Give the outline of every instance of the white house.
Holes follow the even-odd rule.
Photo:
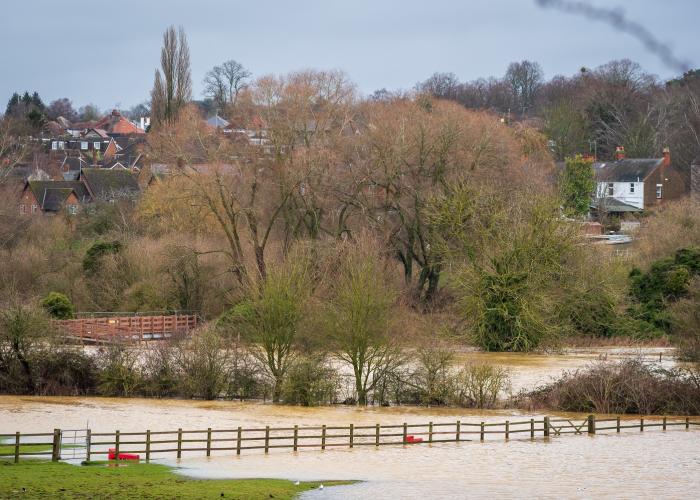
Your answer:
[[[670,152],[666,147],[662,158],[632,159],[625,159],[624,149],[618,146],[616,154],[617,161],[612,162],[594,163],[597,185],[596,194],[593,207],[603,209],[608,212],[640,212],[659,205],[665,201],[679,198],[686,193],[686,183],[682,175],[671,166]]]

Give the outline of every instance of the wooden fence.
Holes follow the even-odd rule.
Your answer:
[[[256,451],[268,453],[272,450],[290,450],[295,452],[302,449],[352,448],[359,446],[411,445],[491,440],[498,437],[507,440],[516,437],[534,439],[538,437],[550,438],[566,434],[591,435],[604,431],[620,433],[624,429],[637,429],[642,432],[653,428],[665,430],[678,427],[688,430],[700,426],[700,422],[684,418],[646,420],[642,417],[638,420],[615,418],[597,419],[592,415],[584,419],[569,419],[545,417],[495,423],[488,422],[472,423],[458,421],[442,423],[383,425],[363,425],[302,427],[298,426],[274,428],[268,427],[248,428],[192,430],[129,432],[95,433],[85,430],[82,454],[78,455],[88,461],[96,457],[106,459],[111,450],[117,456],[121,453],[138,454],[148,462],[154,455],[174,455],[179,459],[186,453],[211,456],[212,452],[234,452],[239,455],[244,451]],[[50,456],[55,462],[61,458],[62,431],[56,428],[53,433],[0,434],[0,438],[6,445],[14,445],[12,453],[0,453],[0,457],[13,457],[17,463],[21,456]],[[28,446],[34,448],[46,445],[46,450],[26,451]]]
[[[54,321],[56,325],[66,332],[68,336],[79,340],[84,343],[136,342],[152,340],[162,340],[173,336],[184,335],[197,327],[198,319],[196,315],[175,315],[138,316],[84,317],[79,319],[61,320]]]

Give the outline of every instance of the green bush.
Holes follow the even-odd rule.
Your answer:
[[[98,389],[101,394],[107,396],[114,396],[131,397],[138,393],[143,384],[138,361],[138,352],[122,346],[110,346],[100,351],[97,356],[97,361],[100,371],[98,379]]]
[[[107,242],[101,241],[95,243],[88,249],[82,262],[83,270],[89,275],[93,275],[99,271],[101,258],[106,255],[119,253],[122,247],[121,243],[118,241]]]
[[[667,332],[671,330],[671,319],[667,310],[667,306],[687,296],[689,292],[689,286],[694,276],[700,275],[700,248],[692,247],[678,250],[673,257],[661,259],[653,263],[648,272],[643,272],[635,267],[630,274],[630,294],[635,303],[629,308],[629,313],[633,318],[647,322],[654,328]]]
[[[285,403],[306,406],[316,406],[320,404],[331,404],[334,400],[338,385],[338,377],[336,371],[326,363],[322,357],[307,357],[296,361],[289,371],[282,386],[281,398]]]
[[[74,306],[67,296],[59,292],[50,292],[45,298],[40,301],[40,304],[51,317],[58,319],[70,319],[74,318]]]
[[[615,326],[617,318],[616,303],[612,295],[604,289],[588,289],[568,294],[564,309],[564,314],[569,320],[576,333],[597,337],[610,337],[616,334]]]

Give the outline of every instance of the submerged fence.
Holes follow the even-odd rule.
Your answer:
[[[301,449],[353,448],[359,446],[411,445],[491,440],[495,437],[508,440],[514,437],[534,439],[538,437],[550,438],[565,434],[592,435],[602,431],[621,432],[626,429],[637,429],[642,432],[655,428],[664,431],[679,427],[683,429],[700,428],[700,421],[691,421],[689,417],[683,418],[645,420],[643,417],[637,420],[614,418],[597,419],[593,414],[584,419],[570,419],[545,417],[514,421],[473,423],[460,421],[443,423],[380,425],[314,426],[270,427],[192,430],[129,432],[93,433],[89,428],[82,431],[84,438],[80,443],[75,441],[75,432],[55,429],[53,433],[0,434],[0,450],[11,448],[10,452],[0,453],[0,458],[14,458],[15,463],[25,456],[50,456],[53,461],[60,461],[66,433],[73,433],[74,439],[71,449],[73,458],[84,458],[87,462],[94,458],[105,459],[123,454],[138,454],[148,462],[154,455],[182,457],[185,453],[211,456],[212,452],[235,452],[238,456],[244,451],[255,450],[266,453],[275,450],[290,450],[295,452]]]

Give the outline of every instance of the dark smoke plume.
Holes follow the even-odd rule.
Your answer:
[[[655,54],[669,67],[682,73],[689,70],[689,64],[675,56],[669,46],[660,41],[644,26],[634,21],[627,19],[623,11],[619,9],[612,9],[594,6],[584,1],[562,0],[536,0],[537,4],[545,8],[554,8],[569,13],[582,15],[590,19],[606,23],[617,29],[638,39],[651,52]]]

